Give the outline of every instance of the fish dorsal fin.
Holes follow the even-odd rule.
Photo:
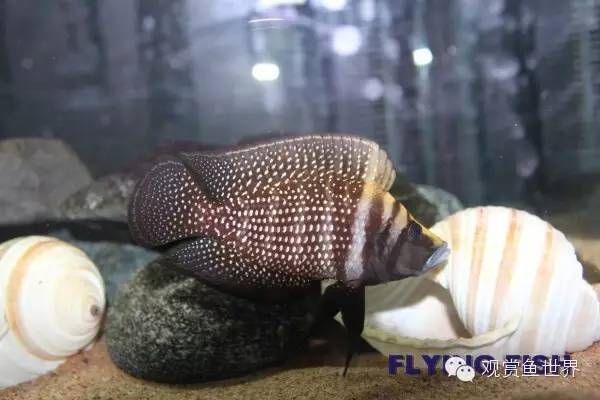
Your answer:
[[[208,196],[218,201],[245,195],[255,190],[276,186],[280,182],[296,179],[307,181],[322,182],[332,177],[352,181],[361,180],[378,184],[385,192],[390,188],[395,178],[394,168],[386,153],[374,141],[346,135],[311,135],[243,147],[235,150],[185,153],[180,154],[180,158],[196,179]]]

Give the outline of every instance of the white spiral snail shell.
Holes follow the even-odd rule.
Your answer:
[[[541,219],[526,212],[502,207],[478,207],[461,211],[436,224],[431,230],[448,242],[452,252],[446,265],[431,272],[426,276],[366,288],[366,316],[363,336],[371,345],[384,354],[396,353],[479,355],[487,354],[501,360],[508,354],[526,354],[557,355],[585,349],[600,338],[600,304],[597,290],[582,278],[582,267],[576,257],[573,247],[563,234]]]
[[[84,348],[94,340],[99,330],[105,307],[105,294],[103,281],[93,262],[78,248],[54,238],[39,236],[30,236],[11,240],[0,245],[0,388],[24,382],[54,369],[69,356]]]

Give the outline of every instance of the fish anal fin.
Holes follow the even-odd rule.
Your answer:
[[[270,269],[256,264],[236,252],[235,248],[223,240],[206,236],[202,236],[182,242],[168,251],[166,255],[161,259],[161,263],[177,269],[194,277],[209,285],[231,294],[255,300],[279,300],[288,299],[307,292],[313,282],[307,278],[303,283],[296,280],[294,285],[280,278],[285,274],[276,274]]]

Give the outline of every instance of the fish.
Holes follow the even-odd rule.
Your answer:
[[[147,247],[171,246],[164,256],[164,262],[213,286],[236,295],[256,297],[300,291],[319,281],[333,279],[337,282],[328,287],[322,297],[321,317],[331,318],[340,311],[348,333],[347,354],[344,375],[358,346],[364,323],[364,287],[420,275],[445,262],[449,253],[447,244],[415,219],[406,208],[388,192],[397,174],[386,152],[374,141],[350,135],[324,134],[273,140],[220,150],[183,152],[161,160],[151,167],[136,185],[129,204],[128,219],[131,235],[136,242]]]

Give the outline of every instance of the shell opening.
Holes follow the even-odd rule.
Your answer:
[[[90,307],[90,309],[89,311],[92,317],[98,317],[101,313],[101,309],[98,305],[94,304]]]

